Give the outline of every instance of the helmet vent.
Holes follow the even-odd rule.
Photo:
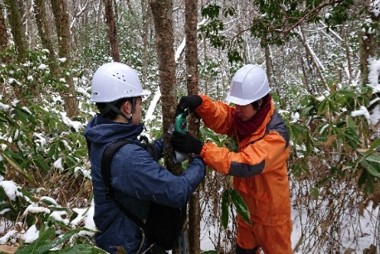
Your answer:
[[[109,102],[114,101],[121,98],[126,98],[142,96],[147,95],[145,91],[142,88],[137,72],[133,69],[127,65],[121,63],[115,62],[103,64],[95,73],[91,83],[92,91],[92,95],[91,99],[95,102]]]
[[[117,72],[116,74],[112,74],[112,76],[118,79],[124,81],[122,82],[126,82],[125,75],[121,74]]]

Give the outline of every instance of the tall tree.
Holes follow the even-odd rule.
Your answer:
[[[5,21],[4,14],[3,16],[4,10],[3,6],[0,2],[0,51],[1,51],[5,50],[8,46],[8,36]],[[2,60],[1,58],[0,60]]]
[[[364,5],[366,9],[365,14],[366,12],[366,22],[363,22],[361,29],[359,33],[360,43],[360,60],[361,78],[363,85],[368,84],[368,78],[369,70],[368,66],[369,62],[368,61],[372,58],[377,59],[380,55],[380,48],[378,47],[380,38],[378,36],[380,28],[379,29],[380,23],[380,15],[373,9],[375,4],[375,0],[365,0]]]
[[[149,7],[148,2],[147,0],[141,0],[142,20],[142,32],[141,34],[143,46],[142,59],[143,64],[142,67],[142,82],[145,83],[145,81],[148,75],[148,70],[149,50],[149,33],[150,27],[149,23],[151,23],[151,15],[149,11]]]
[[[173,47],[174,45],[174,40],[172,18],[172,8],[173,4],[171,0],[151,0],[149,4],[152,12],[156,36],[156,49],[158,58],[159,80],[159,84],[161,95],[161,100],[163,116],[163,132],[166,133],[173,124],[175,109],[173,106],[177,104],[176,89],[176,66]],[[172,156],[166,156],[165,162],[168,169],[174,172],[180,172],[181,170],[174,162]],[[165,137],[165,142],[169,143],[168,137]]]
[[[194,0],[185,0],[185,33],[186,39],[185,60],[186,66],[187,88],[188,95],[198,94],[198,65],[197,30],[198,1]],[[189,205],[189,230],[188,228],[189,236],[189,253],[197,254],[201,253],[200,244],[200,223],[201,213],[199,197],[199,189],[191,197]],[[198,118],[192,117],[189,127],[190,131],[196,136],[199,136],[199,129],[200,123]]]
[[[59,73],[57,61],[54,50],[54,47],[51,38],[50,30],[48,28],[48,24],[46,20],[46,14],[45,1],[43,0],[36,0],[34,1],[34,5],[33,7],[39,36],[40,36],[42,46],[48,50],[49,52],[49,64],[50,70],[53,75],[58,75]]]
[[[16,51],[16,56],[18,63],[22,63],[26,61],[27,53],[27,46],[25,36],[22,25],[21,18],[21,14],[16,1],[10,0],[5,0],[4,2],[6,9],[7,13],[7,17],[6,17],[9,22],[14,43]],[[19,101],[20,105],[26,105],[26,101],[24,95],[25,87],[22,85],[14,85],[13,87],[14,94]],[[11,59],[7,59],[7,61],[11,61]]]
[[[19,62],[24,62],[26,58],[26,54],[27,48],[25,37],[23,30],[20,11],[19,11],[17,2],[13,0],[4,0],[7,12],[7,17],[9,21],[14,42],[17,53],[17,57]]]
[[[163,119],[163,132],[167,133],[173,124],[175,109],[174,105],[177,105],[176,88],[176,67],[174,49],[173,19],[172,14],[173,5],[172,0],[151,0],[149,3],[153,18],[156,37],[156,48],[158,60],[159,78],[159,84],[161,95],[161,100]],[[179,174],[182,172],[182,168],[173,161],[173,151],[167,151],[164,159],[166,167],[175,174]],[[166,134],[164,138],[165,143],[169,144],[169,138]],[[174,254],[178,253],[178,249],[174,249],[172,253]]]
[[[74,117],[78,115],[78,102],[75,89],[73,80],[71,76],[67,74],[71,65],[71,58],[70,54],[71,48],[70,44],[71,44],[69,24],[69,16],[67,10],[66,2],[63,0],[51,0],[52,9],[55,21],[56,28],[58,40],[58,54],[61,59],[65,59],[61,65],[63,71],[61,73],[65,78],[67,85],[63,85],[60,93],[64,100],[64,105],[66,113],[70,117]]]
[[[3,13],[4,13],[4,8],[2,4],[0,2],[0,52],[5,52],[5,51],[8,47],[8,40],[9,40],[6,27],[5,20]],[[9,61],[9,56],[8,58],[6,54],[1,54],[0,57],[0,62],[1,64],[10,62]],[[5,87],[3,82],[0,82],[0,92],[1,90],[5,100],[8,96],[6,96],[4,91],[6,91]]]
[[[114,61],[119,62],[120,62],[119,43],[115,20],[115,16],[114,14],[112,0],[103,0],[105,6],[105,10],[106,22],[108,26],[108,35],[110,43],[110,51],[112,57]]]

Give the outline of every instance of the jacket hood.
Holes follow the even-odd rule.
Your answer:
[[[98,114],[89,122],[85,130],[84,135],[91,143],[96,143],[101,144],[108,143],[115,140],[120,139],[129,139],[133,140],[137,138],[142,132],[144,128],[143,124],[136,125],[129,123],[117,123],[113,121],[103,117]]]

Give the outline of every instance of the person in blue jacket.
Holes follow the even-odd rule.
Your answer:
[[[96,245],[110,253],[147,253],[148,244],[144,242],[142,233],[138,225],[124,213],[120,210],[116,203],[106,195],[106,189],[102,179],[101,166],[102,153],[107,145],[116,140],[128,139],[132,142],[121,147],[115,154],[112,159],[110,168],[111,172],[111,185],[115,193],[115,197],[137,217],[144,219],[147,215],[150,201],[178,208],[185,206],[191,195],[205,176],[205,165],[202,159],[198,157],[193,158],[182,175],[175,176],[157,162],[157,155],[161,155],[163,150],[163,140],[159,139],[151,144],[154,149],[154,156],[142,147],[138,138],[144,129],[141,122],[142,112],[142,97],[146,95],[146,91],[142,89],[137,72],[127,65],[116,62],[111,62],[100,66],[94,74],[91,85],[92,91],[91,100],[96,103],[99,113],[88,123],[84,134],[88,142],[92,172],[92,180],[95,206],[94,221],[98,231],[95,235]]]

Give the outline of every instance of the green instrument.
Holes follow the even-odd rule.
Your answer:
[[[183,134],[186,134],[188,130],[187,127],[187,120],[186,118],[187,114],[185,113],[181,113],[175,118],[174,125],[174,130]],[[175,152],[175,154],[174,158],[177,163],[180,163],[188,159],[189,157],[185,154],[181,153],[177,151],[173,151]]]
[[[182,113],[175,118],[175,121],[174,125],[175,131],[180,132],[180,133],[185,134],[187,132],[187,128],[186,115],[188,114]]]

